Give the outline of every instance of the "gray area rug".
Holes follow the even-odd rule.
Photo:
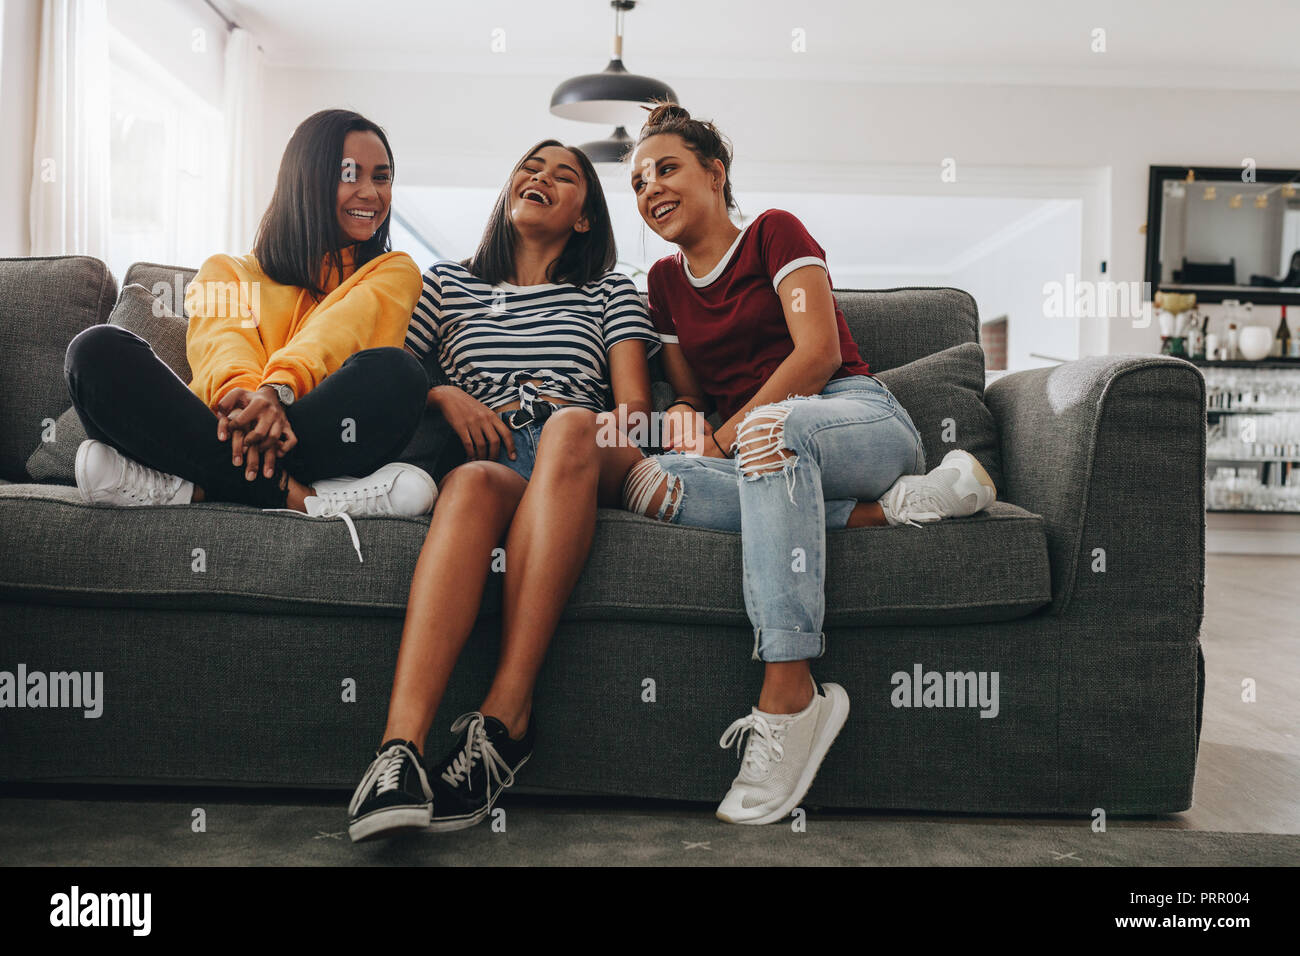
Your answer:
[[[1013,818],[975,818],[956,822],[897,821],[870,814],[809,813],[800,832],[792,823],[762,827],[730,826],[714,819],[711,806],[615,803],[517,798],[498,808],[504,812],[472,829],[450,834],[419,833],[386,841],[352,844],[346,835],[346,797],[299,797],[297,802],[268,803],[228,797],[209,799],[197,794],[182,800],[78,800],[23,797],[0,798],[0,863],[8,865],[184,865],[188,866],[525,865],[603,866],[616,865],[770,865],[1015,866],[1292,866],[1300,863],[1300,836],[1189,831],[1143,820],[1111,821],[1105,833],[1093,833],[1088,821],[1018,822]],[[195,809],[202,809],[206,832],[194,832]]]

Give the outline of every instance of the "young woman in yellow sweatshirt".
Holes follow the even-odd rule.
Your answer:
[[[209,257],[187,290],[187,351],[194,378],[187,388],[140,337],[111,324],[92,327],[75,336],[66,353],[65,372],[74,405],[90,437],[78,450],[76,481],[85,501],[123,506],[225,501],[318,514],[428,513],[437,492],[432,479],[417,467],[390,462],[409,442],[426,407],[427,377],[420,363],[401,347],[421,286],[420,271],[408,254],[389,251],[389,214],[394,163],[386,136],[379,126],[349,110],[326,110],[309,117],[295,130],[282,159],[275,191],[250,255]]]

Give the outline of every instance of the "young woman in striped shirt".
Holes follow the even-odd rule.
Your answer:
[[[464,445],[468,460],[444,478],[414,575],[383,741],[350,802],[350,834],[355,841],[410,828],[456,830],[480,822],[531,754],[535,735],[531,716],[533,687],[552,634],[585,562],[594,536],[597,503],[618,508],[625,473],[641,452],[625,447],[616,455],[598,455],[596,437],[615,404],[624,415],[649,413],[650,393],[647,353],[658,349],[660,340],[630,279],[614,271],[615,243],[603,191],[589,159],[580,151],[548,139],[529,150],[510,173],[474,257],[461,263],[441,261],[428,268],[407,336],[407,347],[433,371],[428,403],[441,413]],[[423,745],[459,654],[472,629],[496,549],[504,541],[503,634],[497,674],[480,707],[453,722],[458,742],[441,761],[424,765]]]

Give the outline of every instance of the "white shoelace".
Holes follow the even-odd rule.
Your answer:
[[[348,529],[353,547],[357,554],[360,563],[364,563],[358,535],[354,524],[349,514],[342,511],[325,510],[315,515],[309,515],[304,512],[286,508],[261,509],[265,512],[277,512],[293,514],[303,517],[320,518],[339,518],[344,521]]]
[[[724,732],[718,744],[726,750],[735,742],[739,754],[742,741],[748,732],[748,741],[742,762],[742,773],[748,771],[748,775],[759,779],[765,774],[770,763],[783,759],[784,750],[782,742],[787,728],[784,722],[773,725],[761,714],[753,712],[736,720]]]
[[[390,759],[386,768],[378,775],[377,780],[376,795],[381,794],[390,790],[396,789],[399,783],[402,766],[402,756],[399,754]]]
[[[352,504],[360,503],[363,513],[374,514],[397,514],[389,496],[393,482],[374,482],[374,483],[333,491],[317,492],[316,496],[323,502],[322,516],[331,516],[335,513],[345,513]]]
[[[141,497],[152,503],[164,503],[174,496],[184,480],[178,476],[166,474],[155,469],[150,468],[123,455],[124,470],[120,486],[131,497]]]
[[[364,563],[357,532],[350,514],[353,505],[358,505],[361,514],[398,514],[389,497],[394,482],[390,480],[385,482],[378,481],[343,489],[322,491],[318,489],[315,496],[320,503],[319,509],[313,517],[342,519],[348,528],[354,549],[358,556],[359,562]]]
[[[369,795],[371,789],[377,782],[376,795],[395,789],[399,786],[403,759],[417,759],[407,748],[394,745],[378,756],[372,763],[357,788],[349,805],[349,813],[354,815],[360,806]]]
[[[900,479],[886,494],[882,502],[894,516],[904,523],[920,527],[920,522],[914,519],[940,520],[945,512],[943,502],[936,490],[924,485],[912,486]]]
[[[441,774],[441,778],[452,787],[459,787],[462,781],[468,782],[473,767],[481,757],[488,780],[488,795],[490,803],[493,796],[492,784],[496,782],[498,790],[512,786],[514,782],[514,774],[509,765],[497,752],[486,732],[484,716],[477,711],[462,715],[452,726],[451,731],[456,734],[470,726],[466,747],[456,757],[449,768]]]

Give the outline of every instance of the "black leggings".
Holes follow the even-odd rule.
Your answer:
[[[144,339],[118,326],[96,325],[77,334],[67,348],[64,371],[74,407],[90,438],[108,443],[132,459],[151,468],[189,480],[204,491],[206,500],[242,503],[264,508],[285,507],[287,492],[279,488],[281,469],[306,486],[321,478],[367,475],[396,457],[406,447],[422,417],[427,397],[427,376],[417,358],[395,347],[365,349],[349,357],[338,370],[285,410],[299,443],[280,459],[276,476],[246,480],[244,467],[231,464],[231,442],[217,439],[217,417],[155,353]]]

